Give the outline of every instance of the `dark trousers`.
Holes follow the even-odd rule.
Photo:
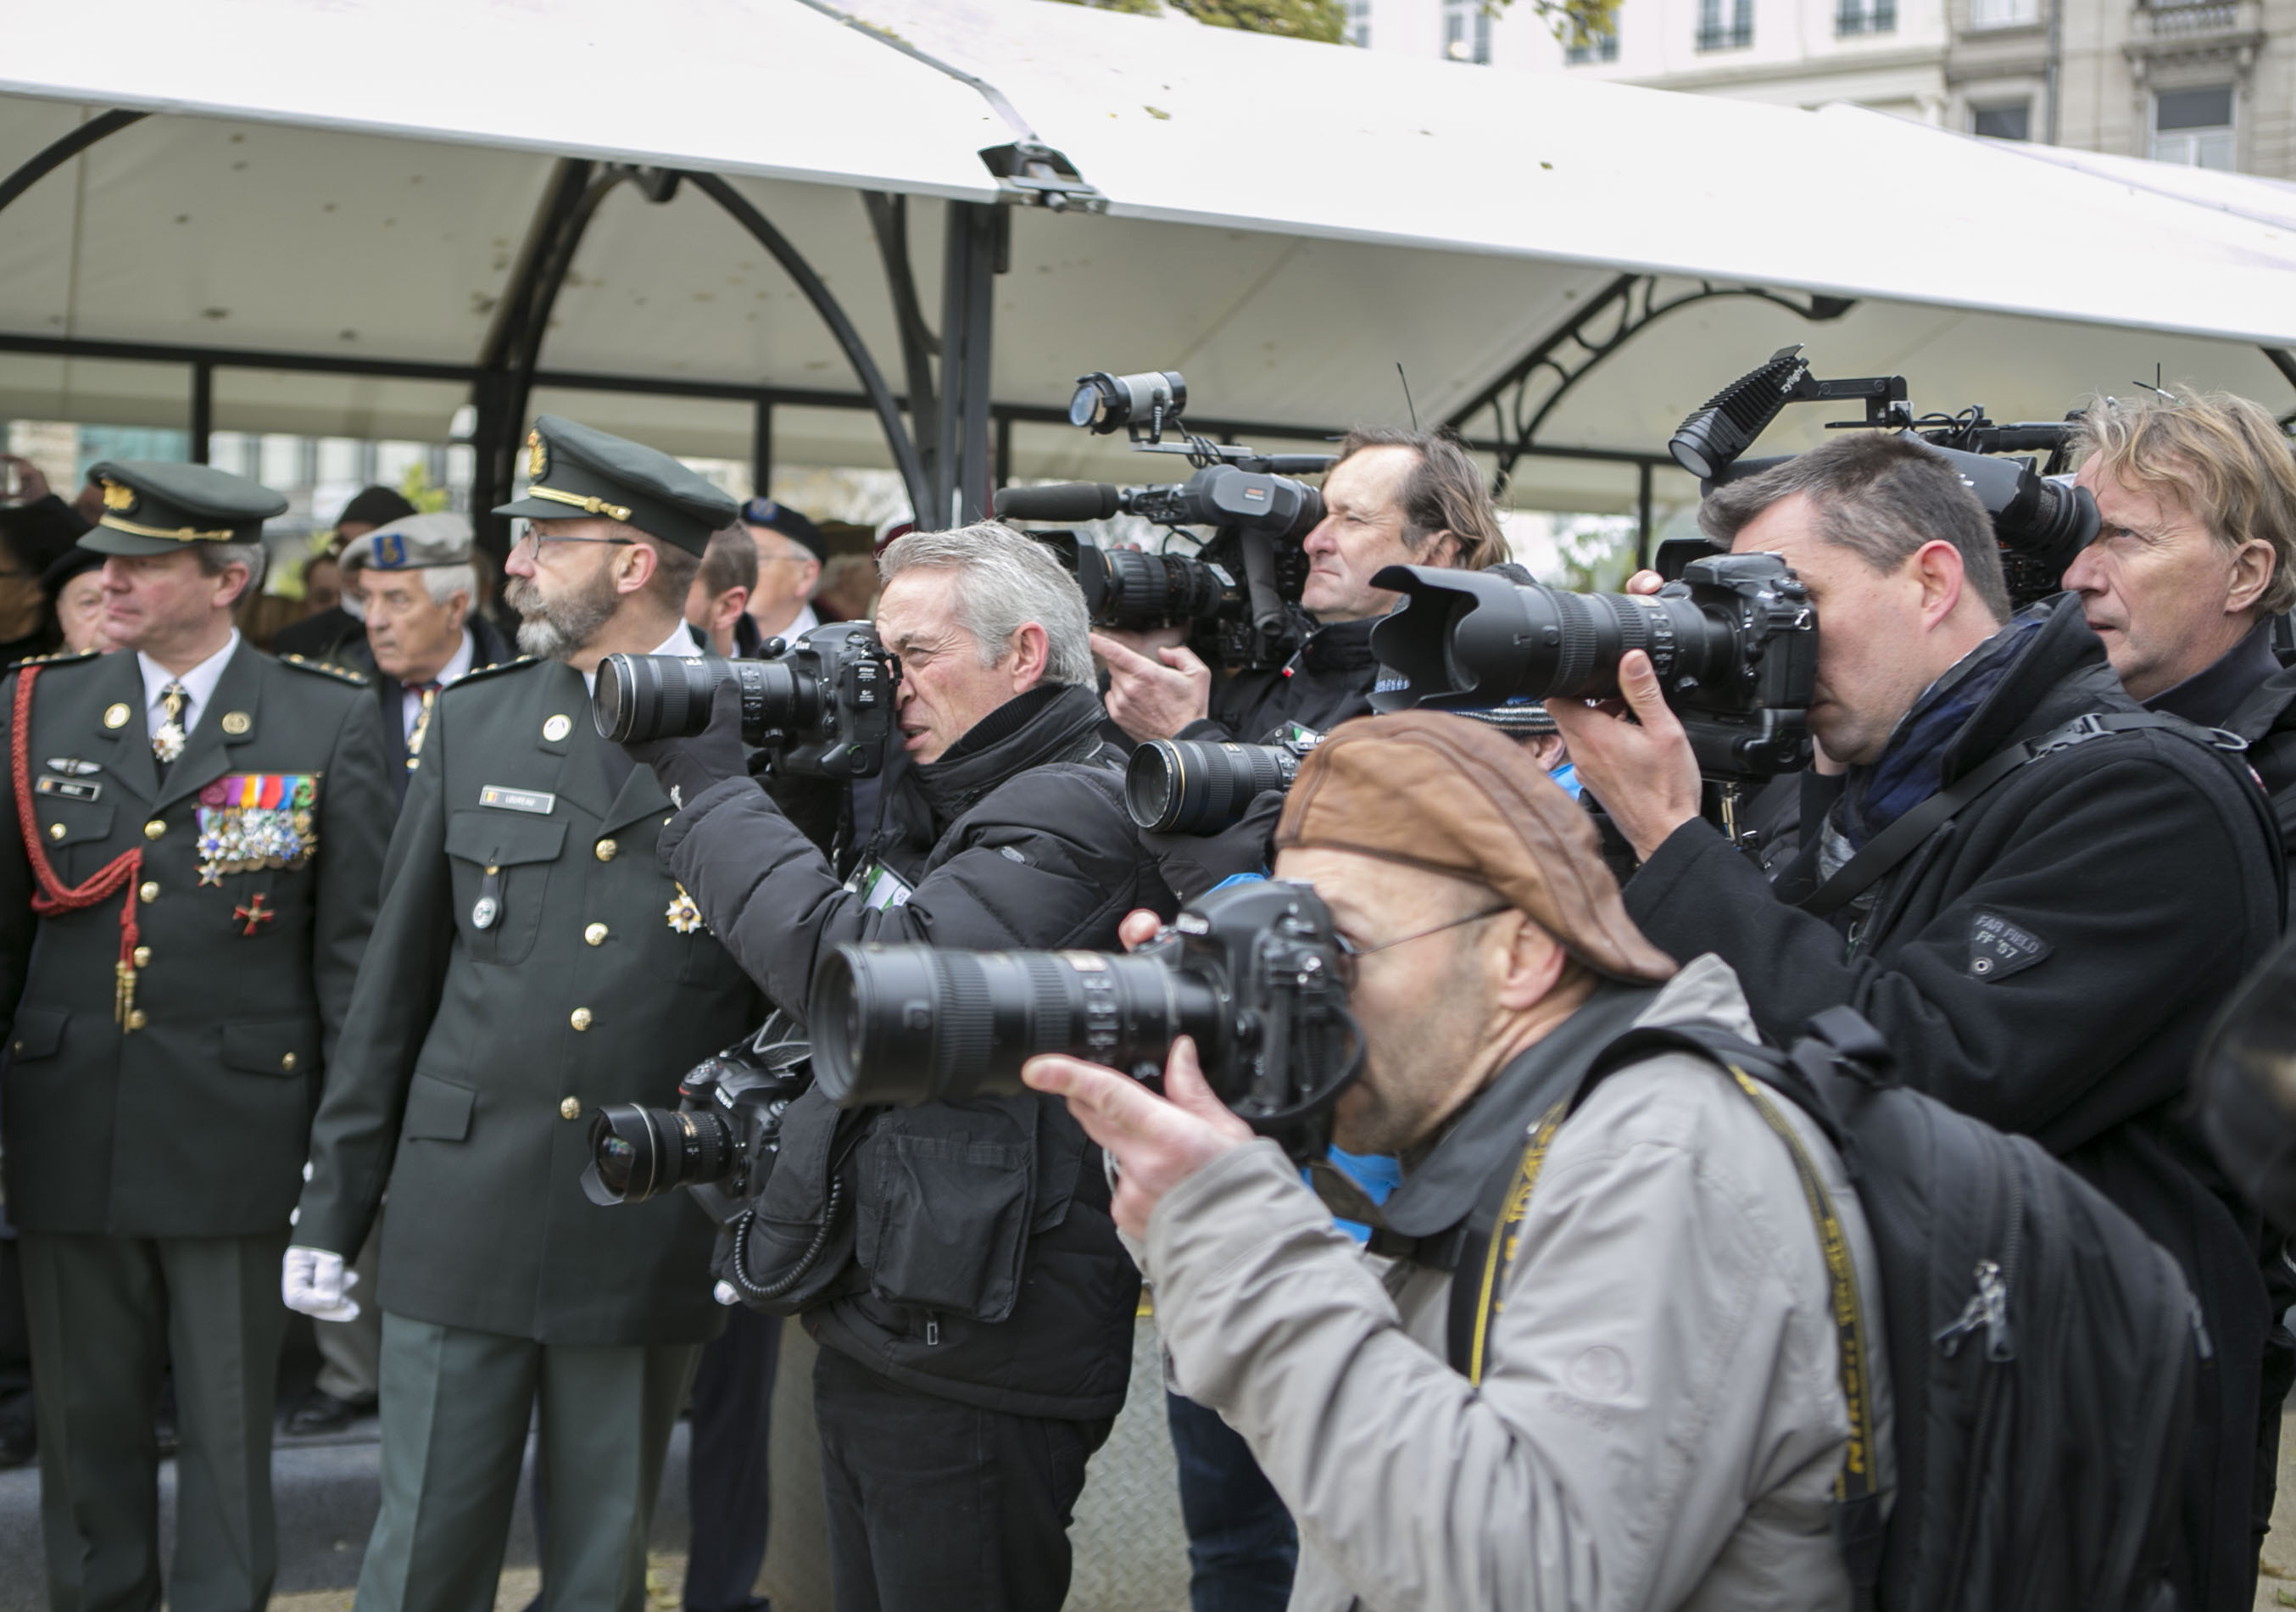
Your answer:
[[[1291,1515],[1257,1464],[1245,1440],[1213,1411],[1179,1394],[1167,1392],[1168,1423],[1177,1461],[1180,1502],[1190,1548],[1192,1612],[1282,1612],[1289,1599],[1298,1557],[1297,1531]]]
[[[1072,1558],[1066,1534],[1091,1455],[1107,1437],[1113,1419],[1072,1421],[984,1410],[902,1386],[824,1346],[816,1361],[815,1412],[821,1440],[836,1612],[1059,1612],[1069,1588]]]
[[[381,1505],[357,1589],[359,1612],[487,1612],[494,1604],[529,1424],[539,1406],[537,1461],[548,1501],[549,1525],[543,1548],[543,1602],[555,1612],[643,1612],[648,1536],[668,1442],[700,1351],[693,1345],[566,1346],[439,1325],[385,1312],[381,1362]]]
[[[50,1605],[57,1612],[150,1612],[160,1604],[157,1445],[152,1424],[162,1374],[172,1355],[178,1415],[176,1547],[167,1597],[175,1612],[253,1612],[266,1605],[277,1563],[270,1463],[275,1384],[287,1313],[279,1300],[279,1268],[288,1238],[283,1227],[275,1236],[149,1239],[22,1232],[20,1243],[31,1340]]]
[[[738,1305],[729,1310],[726,1331],[702,1351],[690,1400],[691,1449],[688,1476],[692,1532],[684,1600],[689,1612],[742,1612],[756,1605],[754,1589],[767,1551],[770,1516],[768,1458],[773,1394],[780,1350],[783,1320]]]

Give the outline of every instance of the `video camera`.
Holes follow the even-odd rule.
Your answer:
[[[1393,565],[1377,573],[1374,586],[1404,594],[1406,602],[1373,628],[1372,648],[1401,685],[1374,693],[1372,708],[1382,712],[1417,707],[1482,711],[1520,701],[1617,697],[1619,661],[1630,649],[1648,653],[1668,703],[1683,722],[1702,771],[1708,778],[1732,781],[1769,777],[1808,764],[1808,711],[1814,696],[1817,621],[1805,587],[1776,554],[1723,555],[1696,558],[1655,595],[1572,594],[1486,572]]]
[[[741,689],[742,741],[771,751],[776,769],[785,774],[845,779],[873,777],[882,769],[894,728],[894,690],[899,678],[898,660],[882,646],[872,624],[840,621],[816,628],[793,646],[778,637],[767,642],[761,658],[729,660],[710,656],[609,654],[597,668],[593,716],[601,736],[617,743],[697,735],[706,728],[716,688],[729,680]]]
[[[922,945],[840,945],[816,978],[809,1007],[815,1075],[824,1094],[841,1106],[898,1106],[1021,1091],[1021,1065],[1037,1054],[1067,1053],[1125,1071],[1156,1084],[1173,1040],[1193,1037],[1209,1085],[1234,1113],[1303,1158],[1320,1153],[1328,1136],[1331,1106],[1363,1065],[1363,1035],[1348,1010],[1346,960],[1327,908],[1306,883],[1267,880],[1222,887],[1190,903],[1155,943],[1130,956],[1081,952],[974,952]]]
[[[1952,415],[1914,415],[1902,375],[1826,381],[1815,378],[1798,345],[1779,349],[1763,366],[1733,382],[1685,419],[1668,443],[1669,452],[1684,469],[1701,479],[1702,493],[1784,462],[1784,456],[1746,461],[1739,457],[1790,402],[1862,399],[1865,419],[1828,423],[1828,429],[1876,428],[1898,432],[1946,460],[1976,494],[1993,522],[2012,604],[2018,608],[2062,590],[2063,570],[2096,535],[2101,519],[2091,494],[2063,478],[2078,416],[2054,422],[1996,424],[1976,405]]]
[[[1173,530],[1210,526],[1215,533],[1192,555],[1100,549],[1069,530],[1033,533],[1051,544],[1076,573],[1094,626],[1139,631],[1175,626],[1188,629],[1190,645],[1209,662],[1234,668],[1270,668],[1287,661],[1301,634],[1296,609],[1308,567],[1301,543],[1324,514],[1320,493],[1292,477],[1326,471],[1333,461],[1326,455],[1267,456],[1184,432],[1186,382],[1177,371],[1120,375],[1099,372],[1080,378],[1070,411],[1070,423],[1101,435],[1127,428],[1136,451],[1185,454],[1196,471],[1186,481],[1122,489],[1097,482],[1002,489],[994,500],[997,517],[1014,521],[1089,522],[1128,513]],[[1180,443],[1162,440],[1168,429],[1185,432]]]

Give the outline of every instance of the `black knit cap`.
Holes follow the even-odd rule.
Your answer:
[[[531,481],[524,498],[495,508],[494,514],[561,521],[603,514],[696,555],[704,554],[712,533],[734,521],[738,506],[733,498],[667,453],[558,416],[538,415],[528,438],[523,466]]]
[[[356,524],[378,527],[417,514],[414,506],[398,492],[381,485],[369,485],[353,497],[337,517],[336,525]]]

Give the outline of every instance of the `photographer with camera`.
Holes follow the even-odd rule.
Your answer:
[[[290,1306],[327,1320],[381,1305],[381,1505],[362,1567],[357,1604],[366,1612],[471,1612],[491,1606],[530,1427],[537,1424],[545,1597],[552,1606],[636,1608],[663,1460],[702,1345],[724,1325],[709,1276],[711,1224],[685,1196],[602,1213],[578,1184],[589,1119],[603,1105],[668,1099],[683,1071],[758,1021],[757,992],[654,858],[672,803],[654,777],[595,731],[587,684],[609,653],[700,654],[681,612],[710,532],[733,519],[734,501],[667,454],[545,414],[527,439],[525,497],[493,513],[528,522],[505,567],[524,659],[467,674],[439,695],[383,874],[383,896],[312,1131],[309,1171],[283,1276]],[[369,1295],[348,1271],[389,1188],[377,1291]]]
[[[2085,455],[2076,481],[2095,498],[2103,522],[2097,539],[2075,558],[2063,575],[2132,700],[2206,726],[2225,728],[2250,742],[2247,756],[2273,797],[2284,843],[2296,849],[2296,670],[2284,668],[2273,641],[2276,621],[2296,604],[2296,448],[2268,410],[2229,394],[2179,392],[2130,403],[2102,398],[2085,414],[2075,446]]]
[[[1294,1167],[1208,1087],[1194,1040],[1173,1045],[1160,1096],[1111,1069],[1059,1056],[1032,1059],[1023,1078],[1060,1094],[1119,1164],[1114,1210],[1152,1281],[1179,1386],[1240,1431],[1300,1524],[1301,1561],[1291,1606],[1846,1607],[1852,1590],[1827,1520],[1854,1421],[1841,1386],[1828,1273],[1792,1152],[1719,1065],[1670,1050],[1630,1054],[1571,1110],[1595,1055],[1633,1026],[1675,1025],[1745,1037],[1753,1029],[1728,968],[1708,958],[1679,970],[1628,921],[1587,818],[1508,736],[1455,715],[1413,711],[1343,727],[1304,762],[1278,831],[1277,878],[1310,882],[1338,934],[1363,1073],[1338,1096],[1332,1143],[1403,1160],[1402,1180],[1374,1219],[1431,1248],[1479,1219],[1489,1185],[1535,1169],[1527,1216],[1452,1262],[1401,1259],[1382,1276],[1301,1183]],[[1872,1248],[1839,1160],[1808,1120],[1778,1110],[1837,1208],[1841,1247],[1866,1291],[1877,1280]],[[1888,1488],[1887,1408],[1855,1426],[1864,1469]],[[1203,1069],[1219,1079],[1223,1050],[1203,1043]]]
[[[1700,511],[1706,534],[1739,554],[1775,553],[1793,570],[1819,622],[1809,729],[1845,773],[1832,807],[1775,885],[1700,816],[1701,775],[1682,723],[1639,649],[1619,660],[1623,710],[1550,701],[1586,786],[1605,808],[1643,865],[1625,891],[1628,910],[1652,942],[1682,957],[1713,951],[1738,970],[1757,1024],[1782,1041],[1820,1010],[1848,1003],[1881,1031],[1908,1084],[2002,1129],[2032,1136],[2095,1184],[2180,1262],[2205,1325],[2175,1574],[2186,1605],[2245,1608],[2257,1567],[2248,1514],[2267,1304],[2255,1263],[2251,1213],[2230,1199],[2184,1106],[2194,1053],[2210,1015],[2236,980],[2270,950],[2281,926],[2279,856],[2263,801],[2243,766],[2187,725],[2136,711],[2073,598],[2010,615],[1996,537],[1985,510],[1950,464],[1904,436],[1848,436],[1710,494]]]
[[[865,1112],[824,1187],[853,1204],[855,1262],[802,1312],[821,1345],[815,1381],[838,1606],[849,1608],[1057,1608],[1067,1593],[1070,1560],[1065,1529],[1086,1472],[1126,1395],[1138,1277],[1114,1234],[1101,1164],[1059,1103],[1026,1094]],[[1082,595],[1049,551],[1008,528],[988,523],[901,538],[884,550],[876,632],[900,668],[895,700],[901,750],[863,816],[846,805],[833,865],[742,764],[737,693],[722,686],[701,736],[634,744],[685,802],[663,836],[663,861],[742,965],[785,1010],[802,1016],[817,971],[840,942],[927,941],[949,948],[1113,948],[1119,921],[1135,907],[1173,909],[1122,804],[1121,757],[1103,743]],[[835,1110],[816,1089],[789,1106],[783,1142]],[[769,1183],[777,1198],[800,1177],[789,1148]],[[813,780],[780,776],[774,789],[793,797]]]
[[[1488,491],[1472,461],[1456,440],[1443,433],[1359,426],[1348,434],[1322,488],[1324,515],[1304,539],[1309,564],[1300,605],[1314,627],[1289,662],[1265,671],[1240,670],[1216,686],[1212,670],[1189,648],[1128,643],[1105,630],[1093,634],[1093,647],[1111,673],[1106,703],[1112,720],[1136,743],[1158,738],[1257,743],[1287,722],[1322,732],[1367,710],[1379,664],[1370,647],[1371,629],[1397,602],[1398,595],[1374,588],[1370,578],[1390,563],[1481,569],[1504,560],[1507,552]]]

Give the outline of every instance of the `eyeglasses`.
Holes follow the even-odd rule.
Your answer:
[[[1466,915],[1431,927],[1388,941],[1370,945],[1358,943],[1341,932],[1334,931],[1334,938],[1341,954],[1341,971],[1346,982],[1352,985],[1357,959],[1366,956],[1488,918],[1511,909],[1512,903],[1501,902],[1485,909]]]
[[[514,555],[523,550],[538,555],[539,545],[545,543],[603,544],[613,546],[635,546],[636,539],[615,538],[599,538],[564,536],[543,536],[529,526],[512,544],[511,552]]]

